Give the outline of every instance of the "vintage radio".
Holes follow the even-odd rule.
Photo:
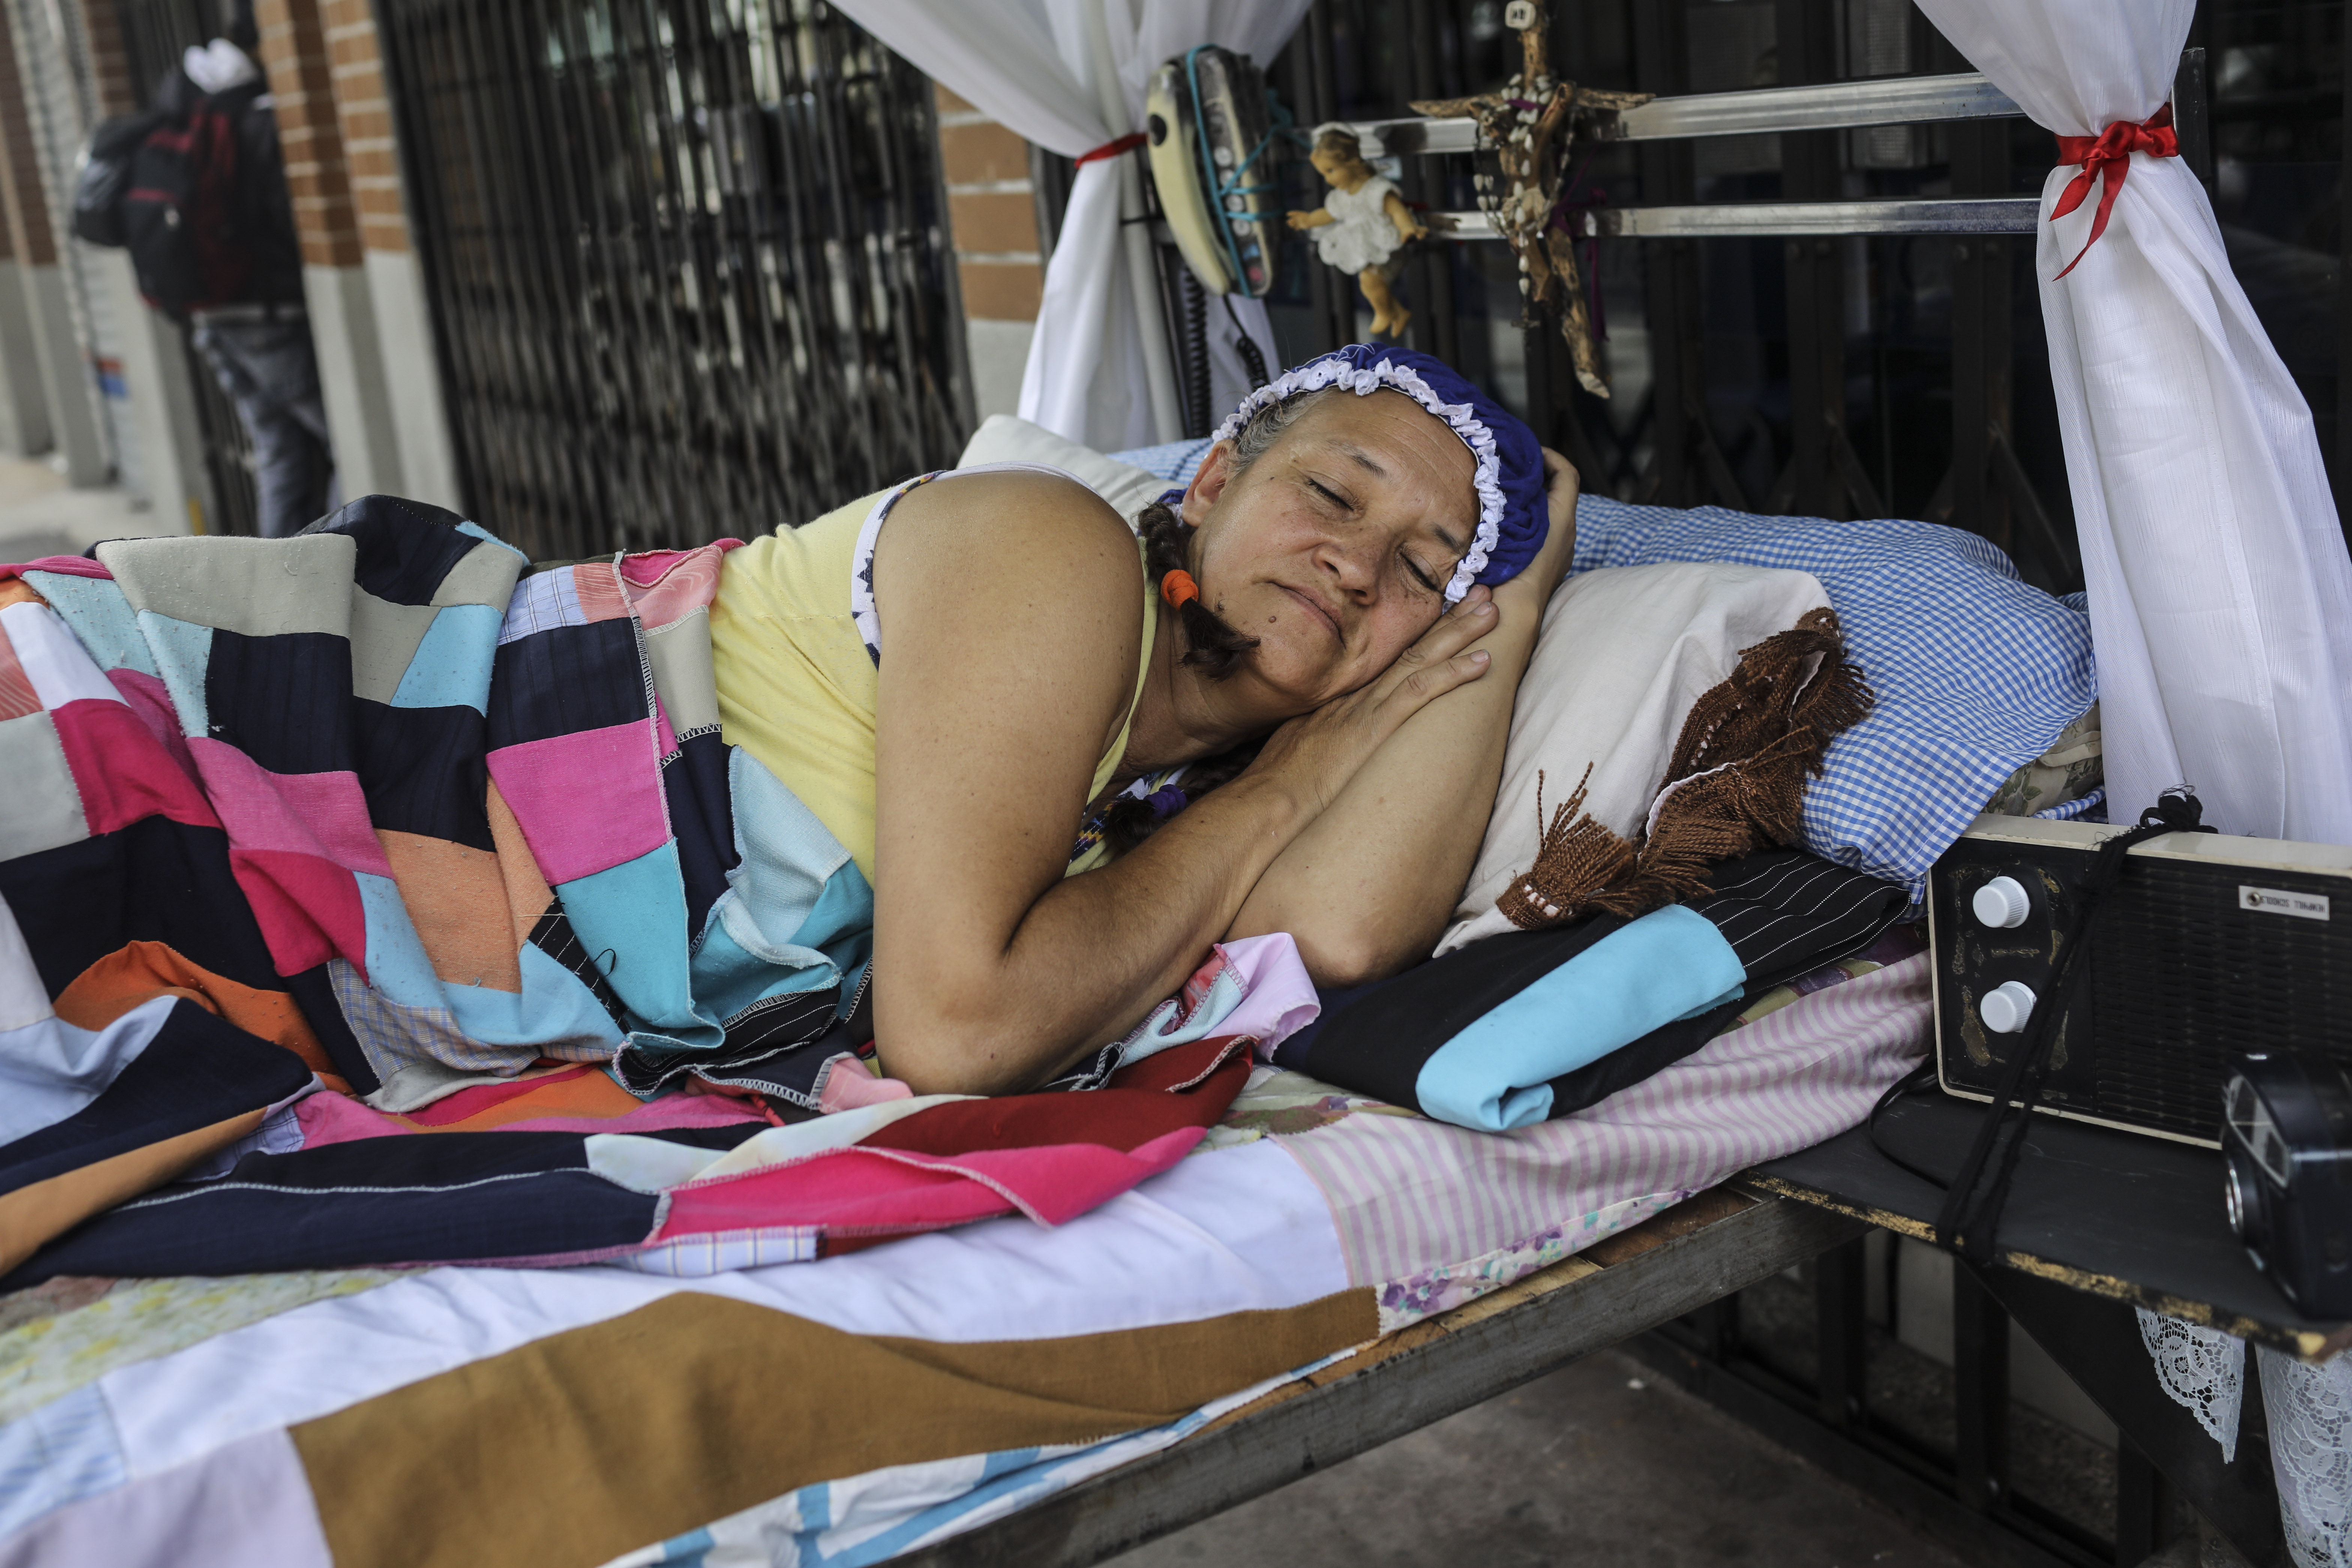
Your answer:
[[[2289,1051],[2352,1068],[2352,847],[2194,833],[2172,833],[2133,846],[2108,893],[2053,1043],[2042,1110],[2211,1147],[2220,1147],[2223,1087],[2232,1052]],[[1928,894],[1939,1081],[1949,1094],[1990,1101],[2007,1058],[2044,991],[2098,845],[2118,826],[1983,816],[1931,871]]]

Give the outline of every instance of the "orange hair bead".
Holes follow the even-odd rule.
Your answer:
[[[1160,581],[1160,595],[1171,609],[1181,609],[1185,604],[1200,598],[1200,591],[1197,584],[1188,572],[1179,569],[1165,574]]]

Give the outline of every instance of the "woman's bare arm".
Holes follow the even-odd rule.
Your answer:
[[[1124,1032],[1186,979],[1277,854],[1414,710],[1482,673],[1486,663],[1465,653],[1476,624],[1439,628],[1379,682],[1277,731],[1255,766],[1105,869],[1065,880],[1063,870],[1094,769],[1133,691],[1142,577],[1132,537],[1108,508],[1074,484],[1032,475],[976,475],[912,491],[895,509],[877,550],[877,595],[886,641],[877,703],[875,1007],[877,1048],[887,1069],[921,1091],[1002,1092],[1028,1087]]]
[[[1476,861],[1499,783],[1514,701],[1551,593],[1572,557],[1577,474],[1563,458],[1546,451],[1552,528],[1544,548],[1525,573],[1492,591],[1499,622],[1473,647],[1492,656],[1489,678],[1448,693],[1412,714],[1354,775],[1339,796],[1283,851],[1251,892],[1227,934],[1237,937],[1287,931],[1317,980],[1327,985],[1356,984],[1388,975],[1426,956],[1442,933]]]

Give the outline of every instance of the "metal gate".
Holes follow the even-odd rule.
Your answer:
[[[71,372],[76,390],[87,396],[96,446],[89,458],[135,496],[145,491],[135,431],[122,414],[121,335],[93,251],[71,237],[69,195],[77,155],[95,118],[89,45],[78,11],[68,6],[44,6],[28,0],[5,0],[24,80],[24,110],[40,179],[22,191],[25,201],[47,201],[58,247],[58,273],[82,360]]]
[[[477,521],[539,558],[686,544],[802,521],[897,479],[952,462],[971,426],[951,253],[945,227],[929,82],[820,0],[379,0],[379,16],[466,498]]]
[[[1590,242],[1580,259],[1616,394],[1605,401],[1580,389],[1555,328],[1519,331],[1517,277],[1502,246],[1429,246],[1411,261],[1401,285],[1414,314],[1409,340],[1489,384],[1580,468],[1588,489],[1630,500],[1802,515],[1927,517],[1979,531],[2011,552],[2031,581],[2062,591],[2080,584],[2028,247],[1938,237],[1853,237],[1835,240],[1727,239]],[[1968,69],[1906,0],[1555,0],[1551,58],[1566,77],[1597,87],[1685,93]],[[1579,148],[1566,200],[1573,207],[2038,190],[2048,139],[2021,120],[1959,131],[1922,128],[1735,136],[1695,143],[1596,142]],[[1399,117],[1412,101],[1492,88],[1517,64],[1499,0],[1318,0],[1270,74],[1304,121]],[[1288,360],[1354,339],[1360,329],[1354,288],[1291,241],[1269,307]],[[1393,171],[1409,202],[1439,210],[1474,207],[1470,159],[1406,156]],[[1316,205],[1322,187],[1301,161],[1289,165],[1286,205]]]

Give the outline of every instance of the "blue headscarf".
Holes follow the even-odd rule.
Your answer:
[[[1451,427],[1473,454],[1479,515],[1473,541],[1444,593],[1447,604],[1458,602],[1475,582],[1496,585],[1518,574],[1533,559],[1549,533],[1541,447],[1531,430],[1475,384],[1433,356],[1402,348],[1356,343],[1294,367],[1250,395],[1216,431],[1215,439],[1230,439],[1261,409],[1293,394],[1337,385],[1364,396],[1387,387],[1406,394]]]

